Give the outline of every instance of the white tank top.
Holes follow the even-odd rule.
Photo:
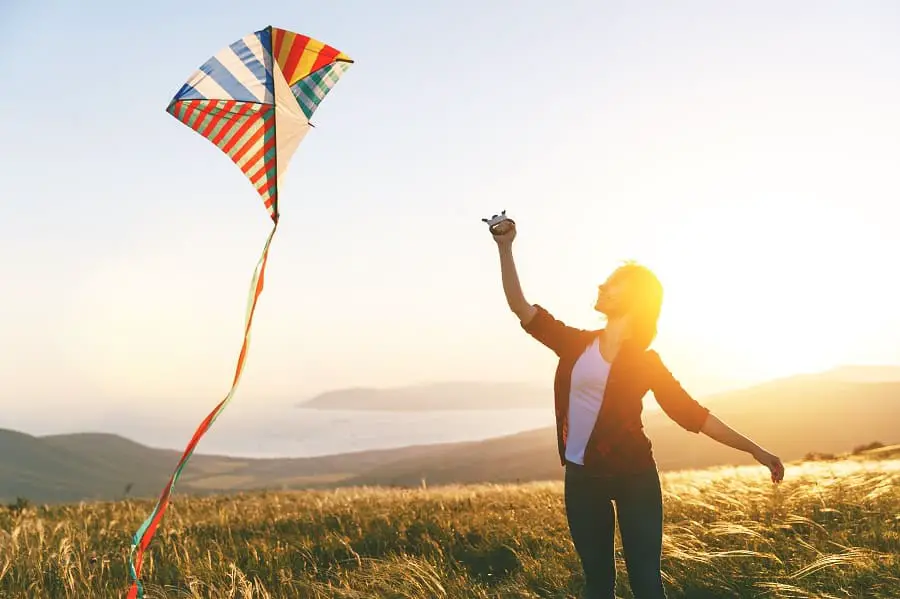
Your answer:
[[[583,465],[585,449],[595,424],[604,396],[610,365],[602,356],[599,349],[599,338],[596,338],[575,363],[572,371],[568,412],[568,431],[565,454],[566,460]]]

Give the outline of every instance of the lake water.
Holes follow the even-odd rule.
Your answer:
[[[305,457],[416,445],[481,440],[554,425],[552,409],[402,412],[295,409],[279,413],[277,417],[249,413],[230,414],[226,411],[201,440],[196,453],[235,455],[249,457]],[[157,447],[183,450],[198,423],[181,421],[175,426],[155,426],[145,421],[143,429],[127,435],[136,441]]]

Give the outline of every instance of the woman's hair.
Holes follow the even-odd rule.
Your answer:
[[[655,338],[657,333],[657,325],[661,310],[663,297],[663,286],[657,277],[649,268],[633,261],[626,261],[623,265],[617,268],[611,277],[618,283],[624,283],[627,289],[626,301],[628,305],[628,315],[631,327],[631,339],[643,349],[647,349]]]

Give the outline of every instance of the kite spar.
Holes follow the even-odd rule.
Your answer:
[[[268,252],[279,221],[279,190],[289,161],[311,126],[310,119],[320,103],[353,62],[349,57],[334,48],[312,38],[286,30],[269,26],[237,40],[203,64],[180,89],[168,105],[167,112],[210,141],[230,158],[249,180],[261,198],[273,222],[273,226],[253,275],[245,320],[244,337],[231,388],[226,396],[201,423],[192,437],[154,508],[133,537],[129,566],[132,582],[127,599],[144,598],[140,576],[143,556],[165,512],[176,481],[199,441],[231,400],[240,379],[248,349],[253,316],[257,301],[263,289]]]

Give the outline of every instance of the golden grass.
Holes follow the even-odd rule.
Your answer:
[[[192,498],[176,495],[145,560],[144,577],[148,597],[311,599],[429,598],[577,598],[582,583],[566,527],[560,483],[509,486],[486,485],[407,490],[381,489],[264,493]],[[900,460],[852,460],[789,464],[785,483],[773,487],[760,467],[725,468],[663,475],[666,517],[663,568],[670,598],[754,597],[805,598],[900,598]],[[0,598],[79,598],[123,597],[128,586],[127,559],[131,535],[152,507],[151,500],[0,510]],[[618,595],[631,598],[621,552],[617,544]]]

